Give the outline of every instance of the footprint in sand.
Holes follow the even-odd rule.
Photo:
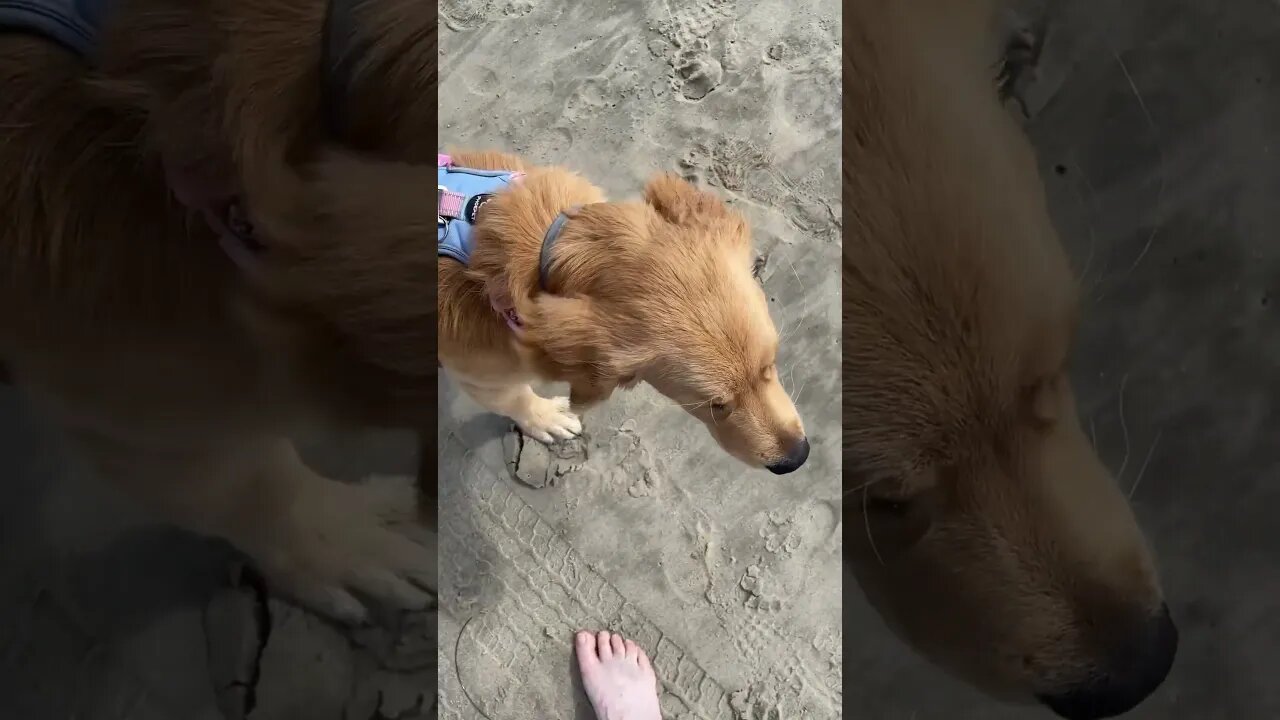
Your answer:
[[[812,502],[788,512],[772,511],[765,516],[759,530],[764,552],[760,561],[745,568],[738,586],[746,593],[744,602],[747,607],[776,611],[805,590],[806,584],[813,579],[811,559],[825,548],[838,523],[838,517],[829,504],[821,502]]]
[[[722,37],[710,38],[714,33],[734,15],[732,3],[722,0],[706,0],[702,2],[683,5],[656,24],[662,41],[651,41],[648,46],[651,53],[665,58],[672,68],[671,87],[687,100],[696,101],[703,99],[723,82],[725,74],[720,52],[716,48],[724,44]]]
[[[539,696],[539,686],[544,685],[549,675],[545,672],[531,673],[529,669],[538,667],[535,659],[549,656],[551,640],[538,630],[542,625],[513,602],[505,602],[480,615],[474,616],[462,626],[456,645],[456,656],[449,659],[466,702],[490,717],[510,717],[534,704],[545,706],[547,699]],[[571,717],[572,706],[560,708],[566,717]]]
[[[547,445],[526,437],[514,426],[503,438],[503,451],[505,463],[512,477],[522,483],[533,488],[555,487],[566,476],[582,469],[589,459],[590,437],[584,433],[578,437]]]
[[[696,47],[683,50],[671,61],[678,80],[678,87],[683,97],[689,100],[701,100],[721,84],[724,77],[723,65],[710,54],[706,43],[703,39]]]
[[[610,98],[616,92],[610,80],[595,78],[590,78],[583,81],[566,102],[564,116],[572,123],[593,116],[609,106],[612,102]]]
[[[731,694],[730,704],[739,720],[783,720],[792,716],[788,710],[786,700],[772,683],[760,682]]]
[[[810,176],[798,182],[786,176],[766,151],[749,141],[733,137],[721,137],[693,145],[679,160],[684,178],[722,188],[756,203],[775,209],[795,227],[804,232],[817,235],[830,231],[838,225],[838,217],[831,204],[809,188],[821,179],[820,171],[812,168]]]
[[[635,420],[627,420],[604,442],[599,456],[602,462],[610,466],[600,472],[606,479],[604,485],[614,492],[623,493],[633,498],[644,498],[656,496],[664,485],[661,471],[651,451],[637,432]]]
[[[700,512],[694,510],[691,517],[682,518],[682,542],[667,544],[662,553],[662,572],[673,594],[687,606],[697,602],[713,602],[712,596],[717,568],[721,563],[718,533],[708,518]]]
[[[441,22],[451,30],[458,31],[477,29],[503,17],[512,18],[522,17],[532,12],[535,6],[533,0],[438,0],[438,12]]]
[[[692,146],[681,158],[679,165],[705,179],[708,184],[735,192],[747,191],[748,196],[755,196],[748,184],[761,176],[759,172],[771,165],[768,153],[749,141],[731,137],[721,137]]]

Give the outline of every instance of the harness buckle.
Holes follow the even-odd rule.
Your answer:
[[[443,195],[448,189],[443,185],[437,185],[437,202],[438,216],[437,214],[438,227],[446,227],[447,222],[440,210],[441,204],[443,201]]]

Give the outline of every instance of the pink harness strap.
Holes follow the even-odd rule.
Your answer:
[[[465,206],[466,196],[448,190],[444,186],[438,185],[438,223],[442,223],[446,218],[451,219],[460,218]],[[451,156],[438,153],[438,167],[450,168],[454,165]]]
[[[466,199],[463,195],[446,190],[442,186],[438,186],[438,216],[442,218],[456,219],[461,217],[465,205]]]

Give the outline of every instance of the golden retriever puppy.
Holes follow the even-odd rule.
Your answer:
[[[313,425],[433,428],[437,377],[435,257],[428,240],[434,124],[435,9],[417,0],[356,3],[349,0],[119,0],[73,22],[43,25],[12,2],[0,16],[0,336],[0,358],[19,385],[40,402],[99,473],[175,524],[228,539],[253,557],[273,587],[340,619],[361,620],[366,597],[413,609],[428,605],[437,578],[432,536],[414,537],[414,483],[383,480],[351,486],[323,477],[302,463],[289,437]]]
[[[577,411],[607,399],[614,389],[645,381],[700,420],[729,454],[748,464],[782,474],[797,470],[808,457],[809,445],[794,404],[780,383],[775,362],[779,339],[769,315],[766,296],[752,272],[753,254],[748,224],[718,198],[668,174],[649,181],[642,202],[607,202],[599,189],[566,169],[528,167],[519,158],[498,153],[469,153],[451,156],[454,168],[524,173],[480,202],[460,198],[456,206],[477,208],[469,257],[442,257],[439,268],[440,362],[481,406],[514,420],[527,435],[545,442],[571,437],[582,430]],[[571,396],[551,399],[536,395],[529,384],[536,380],[569,382]],[[441,170],[442,186],[454,176]]]
[[[1077,309],[1077,287],[1048,215],[1033,149],[997,98],[991,61],[995,54],[991,0],[851,0],[845,11],[844,281],[843,462],[847,559],[867,596],[895,630],[924,655],[998,697],[1039,701],[1069,720],[1110,717],[1130,710],[1160,685],[1173,663],[1177,639],[1149,548],[1121,491],[1082,432],[1067,373]]]

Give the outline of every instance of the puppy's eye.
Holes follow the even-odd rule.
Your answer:
[[[907,516],[911,509],[911,500],[904,498],[879,497],[869,494],[866,498],[866,512],[875,513],[882,516],[896,518],[902,518]]]
[[[891,562],[897,553],[912,547],[930,531],[933,521],[930,501],[925,497],[908,497],[892,493],[866,493],[862,499],[866,534],[882,561]]]
[[[723,400],[714,400],[710,403],[710,407],[714,414],[723,416],[729,414],[731,409],[729,403]]]

